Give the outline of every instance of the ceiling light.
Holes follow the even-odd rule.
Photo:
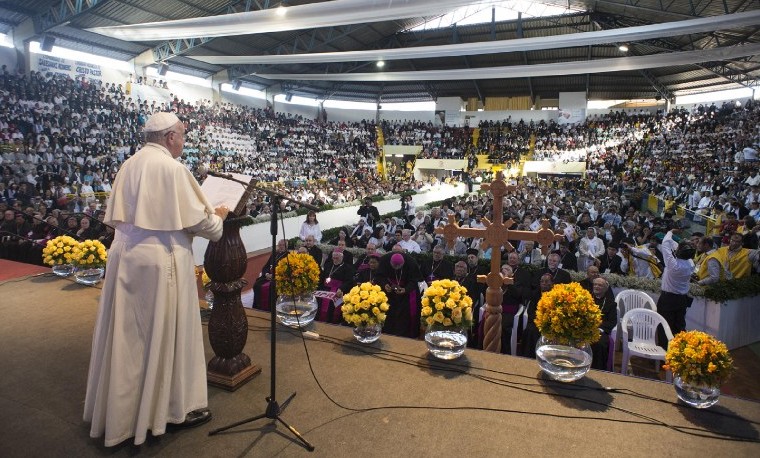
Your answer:
[[[627,52],[629,51],[629,47],[625,44],[620,44],[618,48],[620,52]]]
[[[276,14],[279,16],[285,16],[287,12],[287,9],[285,5],[284,4],[280,4],[277,8],[276,10]]]
[[[381,61],[378,61],[376,65],[377,65],[378,68],[383,68],[385,66],[385,62],[383,60],[379,60]]]

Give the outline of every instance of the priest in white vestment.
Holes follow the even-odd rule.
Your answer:
[[[226,207],[212,208],[195,179],[185,166],[176,160],[183,152],[185,126],[173,113],[156,113],[144,125],[146,145],[123,164],[116,177],[105,215],[105,223],[116,227],[114,240],[110,248],[104,282],[94,332],[83,419],[91,424],[91,438],[105,436],[105,446],[113,446],[133,437],[135,445],[144,443],[149,429],[154,436],[164,434],[168,424],[191,426],[206,422],[212,416],[207,408],[206,368],[191,241],[196,234],[217,241],[222,235]]]

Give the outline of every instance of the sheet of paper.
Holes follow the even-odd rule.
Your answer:
[[[329,300],[333,302],[336,307],[342,305],[343,301],[343,297],[336,298],[336,293],[334,292],[318,290],[313,293],[316,298],[324,298]]]
[[[214,209],[215,208],[224,204],[232,210],[236,208],[238,203],[247,189],[240,183],[222,178],[208,176],[201,187],[204,193]],[[235,179],[250,183],[252,177],[241,174],[233,173],[232,175]]]

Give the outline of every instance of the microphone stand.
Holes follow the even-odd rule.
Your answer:
[[[315,447],[307,440],[292,426],[282,419],[281,414],[296,395],[295,391],[281,405],[277,403],[276,392],[276,323],[275,276],[273,275],[270,282],[269,295],[270,319],[270,394],[266,397],[267,405],[265,412],[213,430],[207,433],[211,436],[238,426],[265,418],[278,421],[284,425],[301,443],[309,451],[314,451]],[[273,264],[277,258],[276,248],[278,231],[277,225],[280,200],[292,201],[309,209],[317,211],[317,207],[297,200],[274,191],[237,180],[226,174],[213,173],[209,172],[208,174],[240,183],[248,189],[256,189],[269,195],[271,200],[271,216],[270,233],[272,238],[271,257]]]

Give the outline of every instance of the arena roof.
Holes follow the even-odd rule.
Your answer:
[[[543,1],[534,3],[559,4],[577,12],[559,16],[536,18],[523,16],[517,20],[416,31],[410,29],[444,13],[436,10],[433,16],[372,20],[370,11],[354,23],[210,38],[201,36],[186,39],[130,41],[94,32],[89,29],[198,18],[213,18],[246,11],[263,12],[284,4],[290,7],[319,4],[321,9],[362,0],[337,0],[326,2],[303,0],[268,1],[184,0],[85,0],[78,2],[54,0],[30,0],[21,2],[0,2],[0,32],[8,32],[27,21],[34,21],[34,40],[46,35],[56,37],[56,45],[124,60],[149,52],[168,63],[172,71],[207,77],[227,70],[229,78],[257,90],[280,84],[279,91],[310,98],[384,102],[421,101],[454,96],[466,98],[521,97],[556,99],[560,92],[585,92],[589,100],[615,100],[669,98],[680,95],[757,86],[760,76],[760,64],[755,49],[760,43],[760,21],[733,26],[732,20],[714,29],[676,35],[663,35],[625,42],[630,50],[625,54],[617,48],[623,42],[613,41],[582,45],[572,45],[581,33],[619,30],[705,18],[715,21],[726,15],[749,14],[760,11],[760,2],[748,0],[649,0]],[[548,45],[525,51],[473,53],[444,57],[401,58],[387,61],[382,70],[377,68],[374,60],[306,63],[213,64],[202,61],[199,56],[263,56],[431,47],[455,44],[484,44],[544,37]],[[473,69],[470,77],[442,80],[423,77],[409,81],[350,81],[359,73],[438,72]],[[530,75],[538,64],[587,63],[588,73],[564,74],[562,64],[547,75],[510,77],[510,72]],[[659,56],[668,62],[635,69],[618,65],[629,57]],[[385,0],[379,4],[401,7],[415,2],[411,0]],[[671,53],[689,53],[688,64],[669,58]],[[309,75],[335,75],[336,81],[313,80]],[[714,50],[727,53],[725,58],[699,53]],[[499,76],[491,78],[490,68],[501,68]],[[277,75],[291,75],[284,80]]]

